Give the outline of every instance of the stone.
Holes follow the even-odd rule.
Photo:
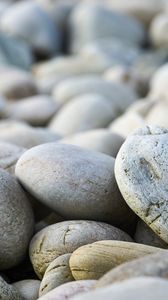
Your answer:
[[[108,241],[100,241],[85,245],[80,247],[72,253],[69,264],[73,277],[77,280],[83,280],[94,279],[95,280],[100,278],[109,271],[114,268],[124,263],[143,256],[162,251],[163,253],[167,251],[160,248],[134,243],[122,241],[106,240]]]
[[[124,141],[123,137],[110,131],[106,129],[94,129],[96,130],[91,130],[76,134],[68,136],[60,140],[60,143],[66,144],[70,144],[75,145],[81,147],[85,149],[101,152],[105,154],[109,155],[115,158],[121,146]]]
[[[0,171],[1,193],[0,202],[1,206],[0,217],[0,232],[1,230],[0,239],[1,248],[0,251],[0,270],[4,270],[15,266],[21,262],[25,257],[29,242],[32,236],[34,227],[34,218],[32,210],[28,200],[24,192],[14,177],[2,169]]]
[[[28,280],[24,280],[13,283],[13,287],[15,287],[18,291],[21,296],[22,300],[36,300],[38,298],[38,294],[40,285],[40,281],[39,280],[27,279]]]
[[[61,31],[65,34],[67,29],[67,21],[69,17],[69,16],[73,9],[76,3],[78,3],[78,0],[63,0],[65,1],[59,0],[55,1],[49,0],[36,0],[36,1],[50,16],[54,21]]]
[[[167,280],[158,278],[158,277],[153,278],[149,277],[138,277],[140,278],[136,278],[130,279],[120,283],[116,283],[107,287],[82,294],[78,296],[72,297],[71,300],[88,300],[92,299],[97,300],[103,300],[101,299],[108,300],[114,299],[117,300],[135,300],[133,299],[140,300],[144,299],[161,300],[166,300],[167,298],[168,288],[168,284]]]
[[[51,97],[43,95],[36,95],[38,96],[34,96],[22,99],[18,102],[14,103],[11,104],[8,110],[8,116],[12,119],[23,121],[33,126],[45,126],[51,119],[58,110],[59,106]]]
[[[59,215],[54,212],[51,212],[45,216],[43,216],[43,218],[37,221],[37,223],[35,225],[35,231],[36,233],[41,230],[50,225],[66,220],[61,216]],[[40,210],[41,212],[41,209]]]
[[[168,80],[168,63],[166,63],[157,70],[154,74],[151,81],[151,87],[149,95],[149,97],[160,100],[168,100],[167,84]]]
[[[168,121],[167,117],[168,109],[168,97],[167,100],[161,99],[159,100],[161,101],[156,101],[155,105],[153,105],[153,106],[147,115],[145,119],[147,124],[149,124],[163,127],[168,128]]]
[[[9,66],[15,66],[19,68],[27,70],[30,69],[31,64],[33,64],[34,60],[34,56],[29,46],[25,41],[21,41],[18,39],[12,37],[2,32],[0,32],[0,65]]]
[[[39,55],[48,57],[53,56],[60,51],[61,45],[61,38],[59,30],[52,20],[44,10],[38,5],[33,1],[22,1],[24,2],[19,2],[13,5],[5,12],[1,18],[1,27],[3,31],[8,33],[13,36],[22,40],[25,40],[32,47],[33,51]]]
[[[127,14],[136,18],[143,22],[145,25],[149,25],[153,18],[164,9],[164,0],[156,1],[158,0],[147,0],[149,1],[143,0],[134,0],[124,1],[124,2],[121,0],[112,0],[106,1],[109,3],[109,7],[122,13]]]
[[[143,127],[146,124],[144,119],[137,113],[132,111],[128,111],[124,113],[124,114],[117,118],[109,124],[109,130],[124,137],[125,138],[131,134],[133,132],[139,128]]]
[[[166,11],[165,13],[159,14],[154,18],[151,24],[150,29],[150,37],[153,44],[157,47],[168,47],[168,39],[167,35],[168,23],[168,14]]]
[[[0,96],[0,118],[2,118],[6,117],[7,103],[7,102],[4,98]]]
[[[83,94],[85,95],[78,96],[73,99],[63,106],[55,116],[51,120],[49,127],[52,131],[57,133],[63,136],[67,136],[69,135],[94,129],[107,127],[111,121],[115,118],[117,114],[115,106],[110,103],[104,96],[96,94]]]
[[[0,90],[0,94],[6,98],[11,100],[15,100],[20,99],[25,97],[29,97],[37,94],[38,92],[37,87],[33,78],[28,72],[14,68],[0,68],[0,83],[1,81]]]
[[[56,87],[53,91],[53,97],[62,105],[66,103],[74,98],[78,96],[82,96],[84,94],[98,94],[103,96],[107,98],[113,107],[115,106],[118,113],[122,113],[127,107],[136,101],[137,96],[133,90],[129,87],[124,84],[118,83],[110,82],[98,76],[88,75],[90,76],[83,76],[66,79],[56,86]]]
[[[150,86],[153,75],[161,66],[167,62],[167,49],[163,48],[160,49],[152,51],[146,51],[134,64],[132,68],[132,71],[136,78],[137,82],[138,93],[142,96],[140,97],[146,97],[150,91]]]
[[[157,126],[145,126],[128,137],[120,149],[117,156],[115,164],[115,175],[120,190],[125,200],[130,207],[157,235],[167,243],[168,243],[167,204],[167,199],[168,195],[166,187],[167,179],[167,156],[168,134],[168,130]]]
[[[0,276],[0,299],[5,300],[23,300],[18,292],[13,286],[9,284]]]
[[[31,148],[40,144],[55,142],[59,139],[62,138],[57,134],[53,132],[46,128],[42,128],[38,127],[36,128],[32,127],[25,123],[13,120],[5,120],[0,122],[0,139],[1,143],[2,141],[14,144],[21,147],[27,148]]]
[[[66,221],[51,225],[45,228],[36,234],[33,238],[31,242],[29,251],[32,264],[36,273],[39,277],[41,279],[50,263],[60,256],[69,253],[71,253],[79,247],[86,244],[94,242],[100,240],[112,239],[117,240],[122,240],[131,241],[131,238],[127,234],[111,225],[105,223],[90,221],[84,221],[81,220],[77,221]]]
[[[44,274],[40,287],[39,292],[39,296],[41,297],[57,287],[60,286],[65,283],[68,282],[74,281],[69,265],[69,261],[71,254],[72,253],[68,253],[58,257],[50,263]]]
[[[114,283],[119,282],[133,278],[144,276],[154,277],[158,277],[167,279],[168,275],[168,254],[166,250],[164,253],[157,253],[149,255],[124,263],[108,272],[103,277],[99,279],[96,285],[96,288],[107,286]]]
[[[136,231],[134,237],[135,242],[152,246],[163,248],[168,248],[168,244],[166,243],[155,234],[141,219],[139,219],[137,224]]]
[[[81,281],[69,282],[62,285],[56,288],[40,298],[40,300],[66,300],[70,299],[75,295],[85,292],[87,292],[92,289],[96,282],[95,280],[83,280]]]
[[[17,146],[16,145],[5,142],[1,141],[3,142],[0,142],[0,168],[2,168],[12,174],[14,174],[15,170],[15,167],[16,163],[20,157],[26,150],[25,148]]]
[[[70,26],[71,44],[71,51],[76,53],[85,45],[95,40],[102,38],[107,38],[111,39],[116,37],[130,42],[134,44],[143,44],[145,37],[145,31],[142,23],[135,19],[111,10],[111,11],[104,6],[96,3],[79,3],[73,11],[70,17],[69,26]],[[99,25],[101,19],[101,28]]]
[[[78,55],[60,56],[49,60],[46,62],[39,63],[34,65],[33,67],[33,71],[34,75],[38,78],[44,78],[54,76],[58,78],[59,79],[75,76],[89,75],[93,74],[102,74],[106,69],[110,67],[114,64],[113,60],[102,53],[101,54],[100,52],[93,55],[91,54],[87,55],[81,55],[83,54]]]
[[[114,165],[115,159],[107,155],[93,151],[86,150],[73,145],[67,145],[59,143],[49,143],[31,149],[25,152],[18,161],[16,166],[15,173],[19,181],[30,194],[62,216],[68,219],[87,219],[99,221],[108,222],[119,227],[126,222],[127,223],[134,219],[134,215],[128,207],[119,192],[114,175]]]
[[[126,66],[130,66],[134,64],[136,60],[140,58],[143,53],[141,49],[138,46],[134,45],[128,41],[127,40],[123,40],[116,37],[111,39],[112,38],[105,38],[101,37],[103,38],[97,39],[85,45],[80,51],[80,55],[83,55],[84,59],[87,55],[87,57],[93,57],[93,60],[96,55],[107,57],[112,67],[120,65]]]

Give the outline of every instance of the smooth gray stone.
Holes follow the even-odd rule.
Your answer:
[[[142,300],[146,299],[155,300],[167,300],[168,286],[168,281],[164,279],[161,279],[157,277],[155,278],[140,277],[138,278],[126,280],[123,282],[114,284],[107,287],[90,292],[73,297],[71,300],[92,300],[90,299],[99,300],[112,300],[110,299],[117,300]]]
[[[20,182],[30,194],[65,218],[72,219],[87,219],[108,222],[112,224],[119,225],[127,221],[129,223],[133,216],[132,212],[127,206],[118,189],[114,175],[114,165],[115,159],[110,156],[94,151],[86,150],[76,146],[57,143],[49,143],[32,148],[25,152],[21,157],[17,163],[15,171],[16,175]]]
[[[152,231],[150,227],[141,220],[139,219],[137,224],[136,231],[134,237],[135,242],[144,244],[157,247],[164,248],[168,248],[168,244],[166,243],[155,234],[154,231]]]
[[[17,181],[14,176],[11,175],[2,169],[0,171],[0,204],[1,208],[0,213],[0,246],[1,244],[0,253],[0,270],[8,269],[13,267],[20,263],[24,258],[26,254],[30,239],[33,233],[34,227],[34,218],[32,210],[29,202],[27,198],[25,193]]]
[[[46,128],[40,127],[32,127],[25,123],[13,120],[8,119],[0,122],[0,141],[2,141],[14,144],[21,147],[27,148],[31,148],[38,145],[46,143],[55,142],[61,138],[62,137],[58,134],[57,134]]]
[[[40,283],[40,281],[39,280],[27,279],[28,280],[24,280],[13,283],[13,288],[14,286],[16,290],[17,289],[22,298],[22,300],[37,300],[39,291]]]
[[[81,293],[90,291],[94,286],[96,282],[95,280],[79,280],[81,281],[77,281],[66,283],[56,288],[50,292],[43,296],[38,299],[42,300],[68,300],[72,298],[73,296]]]

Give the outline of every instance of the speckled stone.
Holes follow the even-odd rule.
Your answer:
[[[129,136],[120,149],[115,162],[115,173],[117,182],[120,190],[126,202],[137,215],[163,240],[168,243],[168,205],[167,201],[168,197],[167,184],[167,171],[168,167],[167,163],[168,159],[167,155],[168,139],[168,130],[160,127],[147,126],[138,130],[132,135]]]

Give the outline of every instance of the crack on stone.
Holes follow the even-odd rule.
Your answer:
[[[63,239],[63,244],[65,247],[66,243],[66,237],[67,235],[71,230],[69,226],[68,227],[64,234]]]

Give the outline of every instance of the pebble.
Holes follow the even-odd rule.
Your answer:
[[[0,140],[6,142],[14,144],[21,147],[27,148],[31,148],[38,145],[46,143],[55,142],[60,139],[60,135],[57,134],[53,132],[46,128],[39,127],[35,128],[25,123],[13,120],[5,120],[0,122]]]
[[[151,24],[150,31],[150,37],[153,44],[157,47],[168,47],[168,39],[167,35],[168,21],[168,13],[164,12],[166,13],[159,14],[155,17]]]
[[[121,12],[122,13],[130,15],[135,17],[141,21],[146,25],[149,25],[153,18],[160,12],[164,9],[164,0],[156,1],[158,0],[134,0],[124,1],[124,2],[121,0],[112,0],[114,1],[109,1],[109,6],[113,9]]]
[[[53,97],[62,105],[68,102],[74,98],[78,96],[82,96],[84,94],[93,94],[95,93],[103,96],[107,98],[113,107],[115,105],[118,113],[122,113],[127,107],[136,101],[137,96],[133,90],[129,87],[124,84],[111,82],[107,81],[102,78],[98,76],[93,76],[89,76],[73,77],[60,82],[53,91]]]
[[[52,131],[57,133],[63,136],[66,136],[80,132],[87,131],[93,129],[99,128],[103,128],[107,127],[112,120],[116,118],[117,112],[115,105],[112,105],[103,95],[95,94],[84,94],[74,98],[70,101],[67,102],[51,120],[49,127]]]
[[[161,248],[168,248],[168,244],[166,243],[155,234],[154,231],[152,231],[148,225],[144,223],[141,219],[139,219],[137,225],[134,237],[135,242],[140,243],[147,245],[153,246]]]
[[[59,30],[52,20],[44,10],[37,5],[33,0],[27,1],[19,2],[13,5],[5,12],[1,18],[1,27],[5,33],[6,32],[15,37],[26,41],[38,55],[49,57],[54,55],[60,51],[61,45],[61,38]]]
[[[24,280],[16,282],[13,285],[18,291],[21,296],[21,299],[24,300],[36,300],[38,298],[38,294],[40,285],[40,281],[39,280],[27,279],[28,280]]]
[[[100,240],[104,240],[108,239],[119,240],[131,241],[132,239],[124,232],[116,228],[111,225],[105,223],[90,221],[84,221],[80,220],[78,221],[66,221],[51,225],[45,228],[36,234],[33,238],[30,244],[30,250],[29,248],[30,258],[32,263],[35,271],[39,278],[41,279],[50,263],[55,259],[64,254],[71,253],[79,247],[83,245],[91,243]]]
[[[9,284],[0,276],[0,299],[5,300],[23,300],[21,296],[17,290],[13,286]]]
[[[103,300],[101,299],[108,300],[114,299],[117,300],[135,300],[133,299],[140,300],[144,299],[161,300],[166,300],[167,298],[168,288],[168,284],[167,280],[158,278],[158,277],[150,278],[152,277],[138,277],[140,278],[135,278],[126,280],[123,282],[114,284],[107,287],[86,293],[71,298],[71,300],[88,300],[92,299],[97,300]]]
[[[74,145],[67,145],[59,143],[49,143],[31,149],[21,156],[16,166],[15,173],[20,182],[30,194],[65,218],[72,219],[85,219],[108,222],[114,225],[120,225],[124,223],[128,223],[135,217],[125,203],[119,192],[114,175],[114,165],[115,159],[107,155],[93,151],[86,150]]]
[[[97,39],[103,38],[107,38],[112,39],[116,37],[130,42],[134,44],[142,44],[145,39],[145,30],[142,23],[135,19],[108,9],[101,5],[94,3],[81,3],[76,6],[71,15],[69,23],[70,25],[71,47],[71,51],[75,53],[79,51],[84,45]],[[100,26],[100,19],[102,27]]]
[[[168,63],[166,63],[157,70],[154,74],[151,80],[151,87],[149,95],[152,98],[160,100],[168,100],[167,84],[168,80]]]
[[[96,151],[112,156],[112,157],[116,157],[117,154],[121,146],[124,141],[123,137],[110,131],[106,129],[94,129],[96,130],[91,130],[76,134],[68,136],[60,140],[60,143],[66,144],[70,144],[75,145],[81,147],[85,149]]]
[[[7,171],[8,172],[12,174],[16,173],[15,172],[15,167],[16,163],[20,157],[26,150],[25,148],[17,146],[13,144],[5,142],[0,142],[0,167]]]
[[[167,154],[168,132],[166,128],[147,126],[138,130],[132,135],[128,137],[120,149],[117,156],[115,164],[115,175],[120,190],[125,200],[130,207],[157,235],[167,243],[168,243],[167,209],[167,192],[166,188],[167,176]]]
[[[6,98],[10,100],[17,100],[25,97],[29,97],[37,94],[38,92],[37,87],[34,81],[32,76],[28,72],[14,68],[2,68],[1,66],[0,71],[0,83],[1,81],[0,90],[0,94]]]
[[[20,99],[20,101],[15,103],[11,104],[8,110],[8,116],[12,119],[19,120],[27,123],[33,126],[45,126],[51,119],[58,110],[59,106],[51,97],[43,95],[36,95],[38,96],[33,96],[28,98]]]
[[[72,253],[66,253],[68,254],[61,255],[51,262],[45,272],[41,283],[39,291],[39,295],[40,297],[48,293],[48,292],[65,283],[68,282],[74,281],[69,265],[69,261],[71,254]]]
[[[70,268],[73,276],[75,280],[98,279],[106,273],[112,269],[124,263],[140,257],[161,251],[163,252],[166,251],[159,248],[130,242],[120,241],[109,240],[105,241],[100,241],[85,245],[81,247],[74,251],[70,258]]]
[[[93,57],[94,60],[95,55],[100,56],[100,55],[108,58],[109,62],[111,62],[112,67],[120,65],[126,66],[130,66],[134,64],[141,56],[143,52],[138,46],[134,45],[127,40],[123,40],[116,37],[111,39],[112,38],[105,38],[107,37],[103,38],[97,39],[85,45],[80,51],[80,55],[83,55],[84,59],[87,55],[87,57]]]
[[[116,282],[119,282],[133,278],[144,276],[154,277],[158,277],[167,279],[168,273],[168,254],[166,250],[165,252],[152,254],[147,256],[136,259],[132,261],[127,262],[113,269],[109,272],[104,275],[96,284],[96,288],[107,286]]]
[[[25,257],[29,242],[32,236],[34,227],[34,220],[33,213],[28,200],[24,192],[21,188],[19,184],[14,177],[2,169],[0,169],[1,194],[0,201],[1,206],[0,215],[0,242],[1,246],[0,253],[0,270],[4,270],[13,267],[22,261]]]
[[[4,32],[0,32],[0,65],[8,66],[12,65],[22,69],[29,70],[31,65],[34,63],[34,56],[29,45],[24,41],[15,38],[3,33]]]
[[[78,281],[66,283],[56,288],[42,297],[40,297],[40,300],[68,300],[72,298],[75,295],[85,292],[87,292],[92,289],[96,282],[95,280],[81,280],[79,281]]]
[[[109,124],[109,130],[117,134],[121,135],[125,138],[131,134],[136,130],[144,126],[145,124],[145,120],[137,113],[133,111],[127,111],[129,112],[125,112],[124,114],[117,118]]]

